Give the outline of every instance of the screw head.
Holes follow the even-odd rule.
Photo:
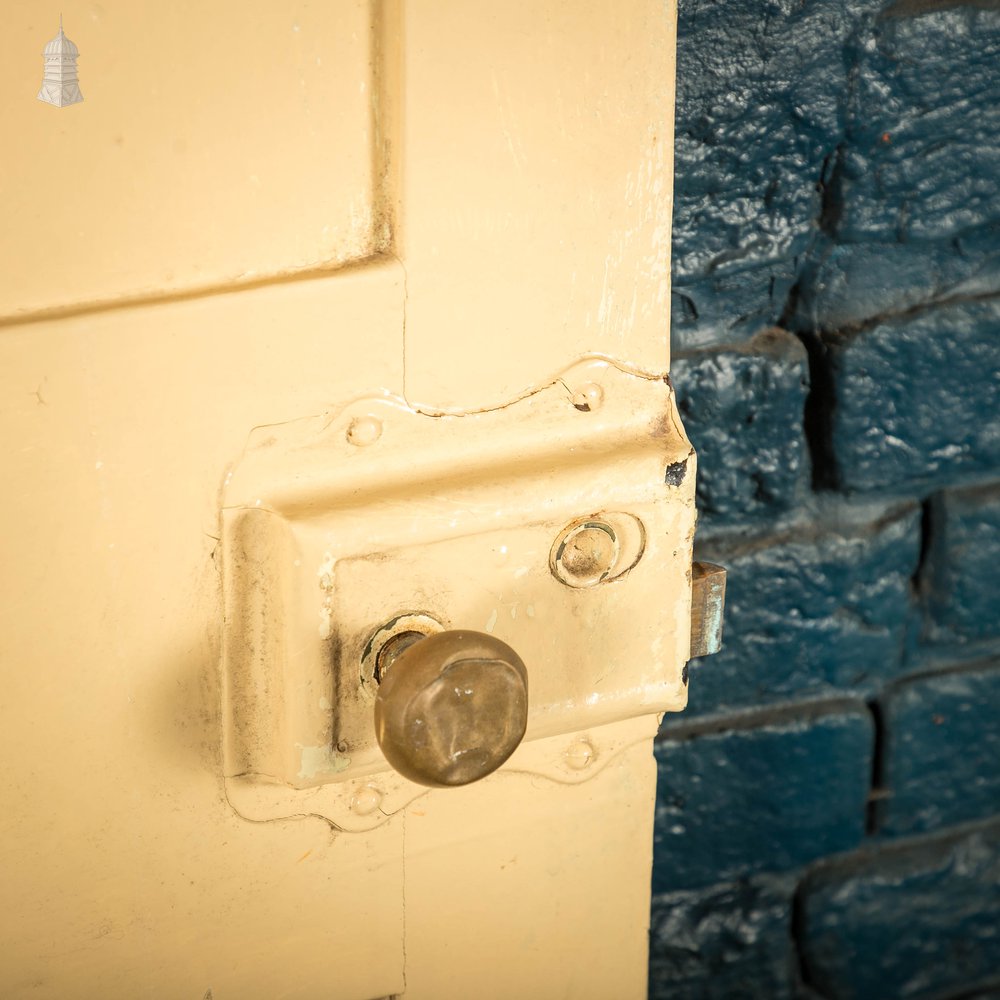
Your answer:
[[[592,587],[607,578],[617,564],[620,550],[618,537],[613,527],[608,522],[597,520],[588,520],[571,526],[562,533],[553,547],[550,559],[551,567],[557,578],[567,585],[576,588]]]
[[[597,383],[589,382],[579,386],[572,398],[572,402],[575,408],[583,412],[589,412],[597,409],[603,401],[604,395],[603,389]]]
[[[357,790],[351,801],[350,808],[356,814],[362,816],[371,815],[381,804],[384,795],[379,789],[371,785],[367,785]]]
[[[355,417],[348,427],[346,436],[349,443],[357,447],[367,447],[373,444],[380,438],[383,429],[381,421],[372,416]]]
[[[589,766],[595,756],[595,749],[588,739],[581,738],[570,745],[565,754],[567,765],[574,770],[583,770]]]

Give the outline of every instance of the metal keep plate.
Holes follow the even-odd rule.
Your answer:
[[[229,797],[241,812],[261,818],[312,811],[348,828],[369,826],[425,790],[390,771],[375,739],[372,715],[377,682],[372,660],[372,643],[396,622],[425,622],[426,629],[471,629],[493,634],[516,650],[528,668],[530,697],[526,740],[504,767],[583,778],[580,770],[552,758],[571,734],[613,730],[618,721],[683,708],[687,699],[681,672],[690,648],[695,456],[680,426],[670,381],[628,372],[601,358],[579,363],[545,386],[500,408],[459,414],[424,412],[391,395],[356,400],[331,414],[255,430],[240,461],[225,479],[223,514],[225,623],[223,649],[225,764]]]

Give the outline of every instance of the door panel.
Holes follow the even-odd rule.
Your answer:
[[[402,19],[405,113],[402,117],[401,250],[408,276],[406,390],[411,402],[475,409],[501,404],[559,370],[580,354],[602,353],[643,371],[662,374],[668,367],[669,260],[673,131],[673,17],[661,3],[536,3],[528,0],[490,4],[440,0],[406,7]]]
[[[0,992],[6,997],[204,997],[315,997],[320,982],[335,996],[363,998],[393,993],[402,987],[402,837],[400,824],[384,826],[362,838],[337,833],[318,817],[254,824],[236,814],[225,798],[220,754],[218,500],[226,467],[240,453],[251,427],[314,412],[364,386],[401,385],[399,268],[393,265],[320,280],[9,328],[0,336],[0,376],[6,472],[0,552],[0,658],[4,679],[0,829],[0,928],[5,944],[0,962]],[[344,366],[342,345],[361,338],[369,349]]]
[[[655,783],[655,766],[649,747],[657,728],[655,718],[648,716],[615,728],[627,748],[592,778],[579,786],[503,770],[456,795],[426,796],[405,810],[407,966],[405,998],[419,1000],[467,996],[470,982],[482,1000],[504,1000],[516,996],[592,1000],[645,996],[649,901],[646,892],[652,860],[652,812],[646,806],[647,789]],[[544,741],[563,754],[569,740]],[[603,742],[600,728],[592,734],[595,745]]]
[[[77,65],[84,102],[62,109],[35,100],[42,76],[42,47],[57,34],[59,10],[25,0],[4,4],[5,43],[0,68],[0,134],[5,136],[0,182],[5,224],[0,229],[0,256],[6,273],[0,287],[0,316],[131,297],[160,296],[324,268],[370,256],[385,243],[384,223],[376,206],[373,176],[378,174],[372,89],[372,5],[356,0],[324,4],[180,0],[167,4],[65,2],[61,8],[66,34],[81,50]]]
[[[286,819],[252,820],[227,800],[222,768],[220,511],[225,481],[255,428],[330,413],[359,396],[395,394],[428,409],[497,409],[593,352],[655,379],[666,373],[674,12],[657,1],[508,4],[380,0],[313,5],[64,5],[66,32],[77,43],[83,103],[59,110],[37,101],[42,46],[57,31],[25,0],[9,4],[0,74],[0,132],[9,143],[0,180],[6,224],[0,232],[0,415],[7,487],[0,498],[0,659],[5,695],[0,702],[0,934],[0,993],[5,997],[317,998],[644,995],[654,783],[652,713],[592,732],[598,762],[571,780],[573,736],[537,741],[552,759],[551,774],[508,767],[465,789],[431,790],[366,833],[339,831],[307,809]],[[662,603],[678,621],[690,603],[683,579]]]

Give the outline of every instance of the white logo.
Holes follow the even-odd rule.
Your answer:
[[[45,47],[43,53],[45,66],[44,77],[38,96],[39,100],[61,107],[81,102],[83,98],[79,87],[76,63],[79,53],[77,46],[64,35],[61,14],[59,33]]]

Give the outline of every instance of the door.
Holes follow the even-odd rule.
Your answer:
[[[61,7],[65,34],[76,46],[81,101],[61,108],[37,99],[44,45],[59,34],[58,16],[19,0],[7,5],[0,110],[5,146],[0,181],[6,223],[0,230],[0,403],[6,464],[0,650],[4,681],[0,896],[4,901],[0,991],[6,997],[512,997],[644,996],[655,769],[650,745],[665,701],[581,720],[534,739],[530,753],[567,759],[585,778],[509,767],[464,788],[423,791],[356,831],[308,809],[254,814],[226,768],[225,575],[225,491],[263,427],[297,427],[361,398],[393,396],[415,414],[498,413],[552,385],[580,359],[598,355],[637,384],[661,384],[667,370],[674,12],[658,3],[358,3],[91,4],[69,0]],[[689,614],[683,572],[664,602],[679,623]],[[682,626],[662,639],[679,673],[688,638]],[[690,530],[678,528],[677,559],[690,565]],[[517,421],[497,432],[509,450],[517,451]],[[689,520],[691,493],[676,498]]]

